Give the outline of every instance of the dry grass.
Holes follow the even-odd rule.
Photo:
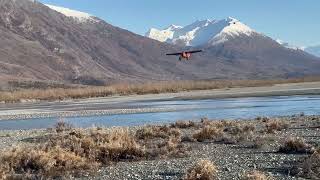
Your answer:
[[[75,154],[93,161],[98,161],[99,163],[106,164],[123,160],[137,160],[143,157],[145,154],[144,148],[139,145],[133,134],[128,131],[128,129],[119,129],[115,128],[108,132],[101,131],[97,130],[93,130],[89,133],[87,133],[82,130],[74,130],[68,134],[51,137],[50,142],[46,144],[46,150],[56,146],[62,147],[62,148],[75,153]]]
[[[181,132],[179,129],[175,128],[170,128],[169,126],[163,125],[165,126],[146,126],[141,129],[137,130],[136,135],[137,138],[140,139],[145,139],[162,138],[168,138],[171,136],[179,137],[181,136]]]
[[[146,149],[146,153],[148,158],[152,158],[160,156],[161,157],[171,156],[172,157],[182,157],[186,155],[187,149],[182,143],[181,145],[181,137],[182,133],[179,129],[170,127],[165,125],[163,126],[146,126],[141,128],[136,131],[135,136],[139,141]]]
[[[316,151],[309,157],[303,162],[301,172],[299,172],[299,175],[306,178],[315,179],[320,179],[320,149],[319,149]]]
[[[253,139],[254,132],[256,128],[253,125],[249,124],[240,124],[239,122],[233,121],[213,121],[203,120],[202,122],[203,126],[200,130],[193,134],[193,138],[201,142],[207,140],[212,140],[216,142],[219,142],[227,144],[235,144],[241,142],[254,140]]]
[[[316,77],[310,77],[312,78],[293,79],[271,80],[222,80],[194,81],[177,81],[149,83],[139,84],[116,84],[108,86],[91,87],[75,88],[64,88],[38,89],[34,89],[11,91],[5,91],[1,92],[0,97],[0,101],[9,102],[18,102],[22,100],[51,100],[74,99],[84,98],[99,97],[103,97],[115,95],[147,94],[152,94],[165,93],[185,91],[194,90],[201,90],[216,89],[238,87],[249,87],[268,86],[276,84],[289,83],[308,82],[319,81],[320,78]]]
[[[54,129],[57,133],[60,133],[66,131],[70,131],[73,127],[71,124],[67,123],[62,119],[61,119],[55,124]]]
[[[97,163],[90,161],[83,157],[79,156],[72,152],[66,150],[59,147],[55,147],[48,149],[24,147],[19,147],[11,150],[2,154],[1,158],[0,175],[0,179],[42,179],[63,177],[67,176],[71,174],[76,175],[80,175],[86,172],[94,170],[98,167]]]
[[[244,175],[242,179],[245,180],[270,180],[273,178],[266,176],[263,172],[259,171],[255,171],[257,170],[250,172]]]
[[[284,144],[279,148],[279,152],[284,153],[311,153],[313,151],[313,147],[305,142],[303,139],[299,138],[288,138],[290,139],[286,140]]]
[[[208,125],[202,128],[202,129],[198,131],[194,134],[193,133],[193,138],[200,142],[202,142],[206,140],[216,140],[221,137],[223,136],[223,130],[214,126]]]
[[[251,142],[252,143],[247,146],[254,149],[260,149],[265,147],[269,144],[275,141],[275,137],[274,137],[273,137],[260,136],[253,138]]]
[[[186,129],[190,128],[197,127],[197,123],[196,123],[192,121],[178,121],[176,122],[172,124],[171,123],[171,127],[175,128]]]
[[[95,170],[102,165],[107,165],[121,161],[135,161],[145,159],[149,159],[157,157],[176,156],[184,156],[186,149],[181,143],[180,130],[176,129],[163,126],[164,127],[149,127],[156,132],[150,136],[141,136],[147,139],[138,139],[137,132],[122,128],[106,129],[101,128],[88,130],[76,129],[72,129],[68,131],[60,131],[44,137],[45,139],[37,144],[32,144],[15,148],[4,153],[0,157],[1,162],[0,167],[0,179],[8,178],[27,177],[31,179],[42,179],[62,177],[82,175],[81,172],[86,173]],[[159,140],[149,139],[152,137],[159,137]],[[167,136],[156,134],[165,132]],[[63,124],[58,127],[65,127]]]
[[[266,132],[269,133],[275,133],[277,131],[281,131],[285,129],[288,129],[290,125],[289,124],[289,123],[283,120],[279,120],[275,119],[277,120],[268,120],[266,123]]]
[[[217,175],[218,171],[217,167],[210,161],[206,160],[201,160],[195,165],[189,169],[188,169],[186,174],[184,178],[184,180],[212,180],[217,179]]]
[[[242,142],[249,142],[254,141],[254,136],[255,126],[248,124],[250,125],[236,124],[232,124],[227,126],[224,128],[224,135],[220,142],[222,142],[226,144],[236,144]]]

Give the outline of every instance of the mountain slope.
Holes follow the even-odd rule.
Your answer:
[[[320,57],[320,45],[316,46],[314,46],[308,47],[304,49],[305,51],[316,56]]]
[[[199,46],[210,42],[214,44],[217,43],[221,43],[225,41],[229,38],[244,35],[248,36],[256,32],[241,22],[234,18],[229,17],[229,18],[221,20],[209,20],[197,21],[191,24],[184,27],[172,25],[164,30],[158,30],[154,28],[150,29],[150,31],[146,33],[147,37],[157,40],[161,42],[166,42],[182,46]]]
[[[16,1],[12,0],[2,0],[0,7],[0,27],[1,39],[0,43],[3,50],[1,53],[1,72],[2,77],[23,78],[30,79],[49,80],[74,82],[91,81],[116,81],[121,80],[125,81],[138,80],[153,80],[174,79],[176,75],[171,75],[178,71],[175,67],[175,61],[168,61],[161,53],[175,49],[169,46],[143,37],[110,25],[97,18],[93,18],[97,21],[88,21],[79,23],[79,20],[64,15],[45,6],[40,3],[27,0]],[[159,68],[160,62],[169,64],[166,70],[163,68]]]
[[[214,66],[214,70],[219,78],[235,77],[237,74],[241,77],[272,78],[282,77],[283,78],[298,77],[307,75],[320,74],[320,70],[314,67],[319,67],[318,58],[311,55],[298,48],[288,48],[276,41],[252,29],[243,23],[231,17],[221,20],[210,20],[198,21],[184,27],[178,26],[171,26],[164,30],[152,29],[145,35],[156,40],[186,47],[191,46],[195,48],[201,48],[205,52],[200,56],[206,61],[215,57],[219,63]],[[171,34],[162,39],[157,38],[161,35],[161,37],[165,36],[164,32],[170,32]],[[205,68],[208,72],[212,62],[207,62],[207,64]]]
[[[320,61],[316,61],[315,57],[299,51],[292,51],[282,47],[268,38],[253,32],[236,28],[239,33],[230,33],[230,28],[223,27],[223,32],[216,30],[217,34],[211,34],[214,30],[209,28],[200,33],[211,37],[202,47],[205,51],[192,57],[193,61],[185,62],[179,62],[176,57],[165,56],[166,53],[179,51],[190,48],[179,47],[147,38],[113,26],[98,18],[85,13],[59,7],[47,6],[35,1],[25,0],[0,0],[0,80],[30,80],[53,81],[68,83],[95,84],[101,84],[117,82],[137,81],[141,82],[182,79],[186,80],[195,79],[234,79],[283,78],[319,74]],[[205,36],[197,36],[198,38],[186,42],[200,44]],[[215,44],[210,41],[216,37],[221,37],[221,43]],[[183,27],[173,26],[167,31],[175,31]],[[227,26],[236,27],[237,23]]]

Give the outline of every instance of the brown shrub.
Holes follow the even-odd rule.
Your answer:
[[[184,180],[212,180],[217,179],[217,175],[218,171],[217,167],[210,161],[206,160],[201,160],[195,165],[189,169],[187,171],[186,175],[184,176]]]
[[[251,145],[249,147],[256,149],[259,149],[264,147],[268,145],[269,143],[274,141],[275,140],[274,137],[256,137],[251,141]]]
[[[289,128],[289,124],[286,122],[282,120],[283,121],[279,120],[270,120],[272,121],[268,121],[266,125],[266,129],[267,133],[274,133],[276,131],[283,131],[281,130],[287,129]]]
[[[187,152],[187,148],[182,144],[181,143],[181,139],[174,137],[170,137],[169,139],[165,141],[158,144],[157,150],[153,149],[151,153],[152,154],[158,153],[162,155],[173,157],[183,157],[185,156]]]
[[[88,134],[80,130],[75,130],[66,135],[58,136],[51,138],[50,142],[46,146],[47,149],[57,146],[59,146],[69,151],[73,152],[77,155],[88,158],[88,159],[97,161],[104,164],[107,164],[114,161],[129,160],[133,160],[138,159],[144,156],[144,150],[138,143],[135,139],[133,134],[129,133],[128,129],[120,129],[116,128],[109,131],[111,132],[96,131],[92,131]]]
[[[298,138],[294,139],[295,138],[288,138],[290,139],[286,140],[284,144],[279,148],[279,152],[284,153],[309,153],[313,151],[313,147],[305,142],[303,139]]]
[[[206,117],[203,117],[203,119],[202,117],[200,122],[204,125],[209,125],[210,124],[210,120]]]
[[[242,125],[237,122],[231,121],[229,122],[224,122],[224,127],[223,132],[224,130],[224,135],[221,139],[221,143],[222,142],[226,144],[235,144],[241,142],[245,142],[252,141],[254,136],[255,126],[254,126],[251,124]]]
[[[136,131],[136,137],[139,139],[144,139],[163,138],[168,138],[171,136],[179,137],[181,136],[181,132],[179,129],[175,128],[171,128],[167,126],[146,126]]]
[[[173,124],[171,124],[171,127],[174,128],[186,129],[188,128],[197,127],[197,124],[195,122],[191,121],[178,121]]]
[[[201,142],[201,141],[208,140],[213,140],[217,142],[221,142],[227,144],[234,144],[240,142],[247,141],[251,141],[253,138],[254,133],[255,129],[255,126],[251,124],[247,124],[243,125],[241,124],[237,121],[208,121],[210,122],[205,122],[205,125],[198,131],[194,134],[193,133],[193,138]]]
[[[223,133],[222,129],[219,129],[213,126],[208,125],[202,128],[202,129],[198,131],[194,134],[193,133],[193,138],[200,142],[207,140],[218,140],[216,139],[220,137],[224,134]]]
[[[157,134],[158,132],[167,133],[166,138],[156,140],[152,139],[142,140],[137,139],[136,132],[130,131],[128,129],[116,128],[108,130],[98,129],[83,130],[79,129],[72,129],[71,131],[51,134],[45,136],[45,141],[37,142],[41,144],[36,145],[32,148],[31,144],[26,147],[21,147],[8,152],[0,157],[0,179],[20,176],[26,179],[29,174],[31,179],[52,178],[67,176],[72,176],[95,169],[100,165],[106,165],[114,162],[123,161],[132,161],[157,157],[170,156],[183,156],[187,150],[181,143],[180,137],[181,133],[179,129],[164,127],[157,127],[155,131],[157,133],[150,136],[155,137],[163,137]],[[145,135],[142,137],[150,137]]]
[[[309,157],[303,162],[302,167],[299,173],[300,176],[303,177],[311,179],[320,179],[320,149],[319,149],[316,151]]]
[[[15,179],[19,177],[24,177],[24,175],[29,174],[30,178],[34,179],[53,178],[69,175],[69,174],[78,175],[83,174],[84,171],[93,170],[97,168],[98,164],[94,162],[89,161],[85,158],[79,156],[72,152],[67,151],[59,147],[55,147],[50,149],[46,149],[25,147],[19,147],[3,153],[1,157],[1,162],[2,164],[0,170],[2,178]]]
[[[70,131],[73,127],[74,126],[70,124],[65,122],[65,121],[61,119],[55,124],[54,128],[57,133],[60,133],[66,131]]]
[[[273,179],[271,177],[267,177],[263,172],[257,171],[256,170],[251,172],[250,172],[244,175],[242,179],[245,180],[269,180]]]

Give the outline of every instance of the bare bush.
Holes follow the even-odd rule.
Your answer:
[[[195,122],[191,121],[178,121],[176,122],[172,124],[171,123],[171,127],[176,128],[185,129],[190,128],[197,127],[197,124]]]
[[[184,180],[213,180],[217,179],[217,175],[218,171],[217,167],[210,161],[208,160],[202,160],[189,169],[187,171],[186,175],[184,176]]]
[[[56,146],[59,146],[80,156],[88,158],[88,159],[97,161],[103,164],[107,164],[113,161],[130,160],[135,160],[139,159],[144,156],[144,150],[138,143],[133,135],[126,129],[116,129],[111,130],[110,132],[96,131],[92,131],[88,134],[80,130],[75,130],[69,133],[69,134],[53,137],[50,139],[50,143],[46,144],[46,148],[49,149]]]
[[[259,171],[255,171],[257,170],[250,172],[244,175],[242,179],[245,180],[270,180],[273,178],[266,176],[263,172]]]
[[[175,128],[171,128],[165,125],[163,126],[146,126],[141,129],[137,130],[136,135],[137,138],[140,139],[145,139],[162,138],[170,138],[168,137],[173,136],[177,137],[181,136],[181,132],[179,129]]]
[[[289,125],[286,121],[280,120],[271,120],[271,121],[269,120],[266,125],[266,131],[269,133],[274,133],[276,131],[280,131],[286,129],[290,128],[289,127]]]
[[[60,133],[66,131],[70,131],[73,127],[73,125],[65,122],[63,119],[61,119],[55,124],[54,128],[57,133]]]
[[[223,136],[223,132],[222,129],[219,129],[213,126],[208,125],[202,128],[202,129],[198,131],[194,134],[193,133],[193,138],[200,142],[207,140],[217,140],[218,138]]]
[[[194,134],[193,133],[193,138],[199,141],[212,140],[216,142],[221,142],[227,144],[235,144],[240,142],[249,141],[253,140],[254,132],[256,128],[251,124],[240,124],[239,122],[235,121],[208,121],[202,124],[204,124],[204,125],[201,129]]]
[[[32,179],[54,178],[66,176],[70,174],[77,175],[83,174],[84,170],[86,172],[94,170],[98,167],[97,163],[90,161],[83,157],[79,156],[72,152],[63,149],[59,147],[55,147],[50,149],[35,148],[25,147],[19,147],[3,153],[1,157],[0,178],[7,179],[16,179],[23,178],[27,175]]]
[[[309,153],[313,151],[313,147],[305,142],[303,139],[297,138],[290,138],[285,141],[285,142],[281,147],[280,145],[279,152],[284,153]]]
[[[300,176],[307,178],[314,179],[320,179],[320,149],[319,149],[316,151],[309,157],[303,162],[301,172],[299,172]]]

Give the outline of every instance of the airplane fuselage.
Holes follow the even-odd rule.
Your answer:
[[[179,58],[179,60],[185,59],[188,60],[191,58],[191,53],[185,52],[181,53],[181,54]]]
[[[192,51],[186,51],[175,53],[169,53],[165,55],[172,56],[179,56],[179,59],[180,61],[184,59],[187,60],[189,60],[191,57],[193,53],[198,53],[203,51],[201,50],[196,50]]]

